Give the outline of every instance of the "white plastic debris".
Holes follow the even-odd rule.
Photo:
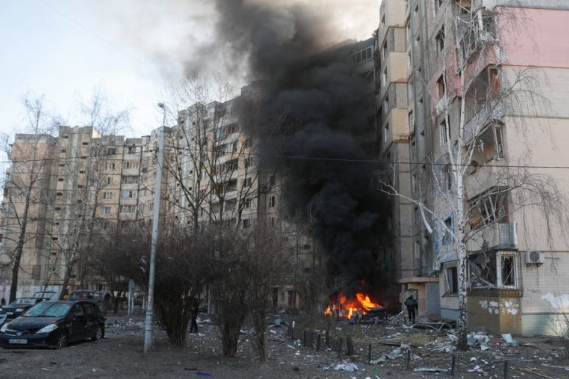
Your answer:
[[[335,370],[342,370],[348,372],[353,372],[358,370],[358,366],[352,363],[345,363],[343,364],[338,364],[335,368]]]
[[[401,353],[401,348],[396,348],[390,353],[386,355],[386,357],[392,360],[396,359]]]

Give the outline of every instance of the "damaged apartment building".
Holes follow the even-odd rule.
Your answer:
[[[303,274],[310,275],[324,266],[324,258],[315,240],[302,229],[286,223],[282,216],[282,175],[275,167],[266,165],[262,154],[258,154],[258,140],[247,133],[239,118],[241,100],[255,96],[258,89],[255,83],[242,89],[242,95],[224,102],[198,102],[178,113],[176,125],[154,129],[150,135],[134,138],[117,135],[104,135],[91,126],[78,127],[60,126],[57,136],[25,134],[17,134],[11,147],[9,168],[4,200],[4,229],[3,262],[9,262],[11,253],[16,249],[22,228],[21,220],[25,213],[28,218],[18,283],[18,296],[30,296],[41,290],[61,292],[64,285],[69,290],[77,288],[106,289],[106,284],[90,266],[90,257],[98,242],[125,229],[151,226],[155,207],[159,207],[161,227],[170,223],[189,225],[211,222],[231,223],[243,229],[251,228],[258,221],[276,227],[287,227]],[[358,72],[369,83],[369,96],[373,99],[373,39],[356,43],[351,41],[338,47],[345,61],[356,66]],[[273,297],[280,306],[298,307],[307,291],[303,286],[307,279],[292,277],[275,286]],[[158,166],[157,148],[161,130],[165,134],[164,168],[162,175],[160,204],[154,203]],[[369,116],[371,128],[358,136],[359,142],[371,155],[375,154],[376,140],[371,106]],[[11,273],[8,264],[1,273],[0,297],[9,298]],[[27,208],[25,198],[28,191],[31,199]],[[73,270],[68,270],[69,262],[73,262]]]
[[[567,332],[566,316],[569,309],[569,281],[564,274],[569,267],[568,242],[566,238],[569,172],[565,169],[563,150],[569,139],[569,113],[566,103],[569,74],[569,51],[563,39],[569,30],[569,6],[566,1],[526,0],[515,1],[483,0],[382,0],[376,46],[376,105],[381,133],[381,159],[389,164],[389,189],[393,194],[392,220],[401,298],[410,293],[418,296],[420,315],[433,314],[456,321],[459,312],[460,252],[464,252],[468,329],[522,335],[562,334]]]

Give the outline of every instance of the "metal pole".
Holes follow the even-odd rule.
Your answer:
[[[156,176],[156,182],[154,204],[152,238],[149,271],[148,298],[145,325],[144,352],[145,353],[149,352],[152,347],[152,338],[154,291],[155,273],[156,247],[157,249],[161,193],[162,171],[164,155],[164,135],[166,111],[165,105],[159,102],[158,106],[163,109],[163,121],[160,133],[158,151],[158,164]]]

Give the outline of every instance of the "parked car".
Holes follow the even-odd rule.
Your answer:
[[[46,298],[26,297],[27,298],[18,298],[9,304],[5,305],[0,308],[0,324],[5,321],[9,321],[18,317],[34,305],[42,301],[47,300]]]
[[[0,346],[4,348],[23,348],[39,347],[60,348],[64,347],[69,343],[87,339],[96,340],[104,337],[105,327],[105,318],[97,305],[88,301],[82,300],[78,301],[45,301],[38,303],[17,319],[3,325],[0,329]]]

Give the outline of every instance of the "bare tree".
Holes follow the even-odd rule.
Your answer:
[[[81,112],[85,118],[86,127],[83,134],[79,133],[81,141],[76,141],[80,149],[75,148],[65,161],[62,175],[73,182],[70,187],[74,189],[70,194],[66,194],[66,201],[61,205],[69,208],[68,214],[76,215],[75,219],[54,220],[53,233],[58,236],[57,253],[57,258],[53,260],[50,274],[56,272],[55,268],[63,266],[61,299],[65,296],[72,275],[76,272],[80,286],[85,284],[86,274],[89,264],[90,251],[94,240],[102,237],[98,225],[97,214],[101,192],[109,185],[103,179],[107,173],[110,165],[119,166],[120,158],[117,154],[116,147],[112,146],[114,150],[110,153],[109,144],[122,130],[128,126],[129,115],[126,110],[114,111],[101,88],[94,90],[92,97],[89,102],[80,104]],[[116,231],[116,228],[108,228],[106,232]],[[51,279],[47,277],[46,284]]]
[[[16,240],[7,240],[5,249],[11,268],[10,302],[15,299],[18,288],[19,276],[25,251],[29,249],[32,257],[41,255],[39,251],[33,252],[45,236],[45,218],[47,211],[47,202],[50,177],[55,153],[55,140],[52,136],[54,129],[53,119],[45,109],[43,97],[33,98],[29,94],[22,100],[26,111],[29,134],[18,134],[9,154],[12,164],[9,175],[9,179],[5,186],[8,207],[7,216],[6,234],[18,236]],[[28,263],[26,269],[33,268]],[[32,275],[40,275],[32,272]]]

